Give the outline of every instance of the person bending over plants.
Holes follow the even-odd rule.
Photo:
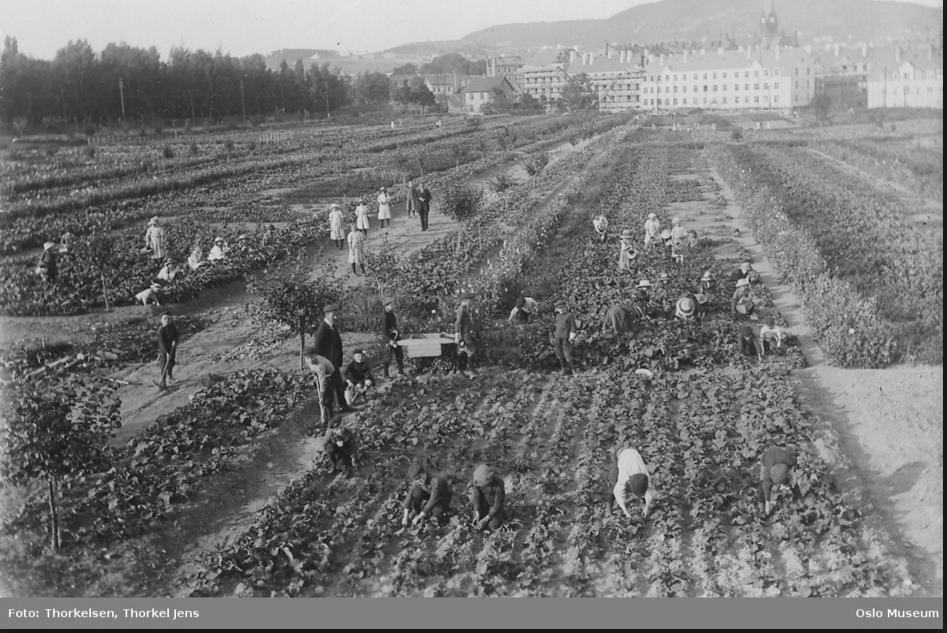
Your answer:
[[[356,434],[352,429],[343,426],[330,429],[325,440],[325,447],[326,453],[333,467],[333,473],[345,471],[350,477],[360,464],[360,458]]]
[[[791,451],[782,447],[770,446],[764,453],[761,459],[760,488],[760,496],[764,506],[764,516],[769,516],[773,508],[771,498],[774,485],[785,484],[789,486],[795,500],[799,501],[803,497],[797,483],[792,480],[792,470],[797,464],[796,455]]]
[[[445,518],[449,510],[452,493],[446,475],[431,471],[429,466],[418,458],[410,466],[407,474],[409,482],[409,488],[403,504],[402,528],[406,528],[410,519],[414,525],[420,524],[427,516],[433,516],[439,519]]]
[[[625,447],[618,450],[616,454],[617,461],[612,465],[612,471],[617,480],[613,490],[612,508],[615,501],[628,519],[632,516],[628,508],[628,498],[636,498],[644,501],[644,506],[642,518],[647,519],[655,496],[649,472],[640,454],[635,448]]]
[[[469,491],[469,497],[472,508],[473,523],[478,530],[495,530],[501,525],[504,519],[505,483],[503,479],[495,474],[487,464],[480,464],[473,473],[473,478]]]
[[[755,356],[759,362],[762,362],[764,352],[762,344],[759,338],[750,325],[741,325],[737,330],[736,351],[747,356]]]
[[[607,310],[602,329],[603,333],[612,333],[616,334],[631,331],[635,323],[643,319],[645,315],[644,309],[638,304],[632,302],[613,305]]]

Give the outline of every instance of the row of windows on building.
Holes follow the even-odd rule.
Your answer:
[[[727,79],[728,75],[733,78],[739,78],[741,71],[721,71],[723,72],[703,73],[701,79],[706,80],[710,78],[718,79],[718,74],[720,79]],[[674,73],[673,75],[664,75],[664,81],[678,81],[679,75]],[[650,75],[647,79],[651,82],[658,82],[662,81],[662,75]],[[755,79],[761,76],[761,70],[753,70],[752,75]],[[770,76],[770,69],[762,69],[762,76],[766,77]],[[688,77],[688,73],[682,73],[680,76],[680,81],[686,81]],[[751,70],[742,71],[744,78],[750,78]],[[691,73],[691,80],[698,80],[700,73]],[[772,76],[779,76],[779,69],[772,69]],[[809,74],[809,68],[806,68],[807,74]],[[795,72],[798,74],[798,67]]]
[[[937,71],[933,70],[930,70],[926,72],[920,71],[916,71],[912,74],[907,72],[901,73],[895,71],[891,73],[883,72],[881,77],[886,80],[933,80],[937,78]]]
[[[701,99],[692,98],[689,103],[687,98],[656,98],[647,98],[642,100],[643,105],[672,106],[680,105],[685,106],[690,105],[694,106],[703,105],[718,105],[717,99],[705,97]],[[762,96],[756,95],[753,98],[747,97],[742,101],[743,104],[758,104],[762,103],[778,105],[779,101],[778,95],[766,95]],[[728,98],[724,95],[719,102],[722,105],[728,105]],[[741,104],[740,96],[735,96],[732,103],[736,105]]]
[[[716,84],[709,86],[705,84],[700,91],[701,86],[692,86],[691,92],[710,92],[727,91],[728,84],[721,84],[718,91],[718,85]],[[678,93],[678,86],[664,86],[663,93]],[[646,88],[645,93],[662,93],[661,86],[656,87],[652,86]],[[685,85],[680,87],[680,92],[688,93],[688,87]],[[733,84],[733,91],[740,91],[740,84]],[[768,90],[771,85],[767,82],[763,82],[763,89]],[[757,83],[752,85],[754,90],[760,90],[760,84]],[[744,84],[744,90],[750,91],[750,84]],[[772,88],[777,88],[778,84],[774,83]]]

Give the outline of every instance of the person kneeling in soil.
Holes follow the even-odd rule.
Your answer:
[[[749,325],[743,325],[739,327],[737,334],[736,351],[747,356],[756,356],[758,361],[762,362],[764,353],[762,344],[760,339]]]
[[[606,313],[605,320],[603,326],[603,333],[612,333],[617,334],[630,331],[635,323],[644,318],[645,313],[642,307],[635,303],[624,303],[611,306]]]
[[[762,326],[760,332],[760,338],[764,352],[768,352],[774,354],[781,349],[786,338],[786,333],[781,326],[776,325],[776,321],[775,316],[771,315],[767,323]]]
[[[328,457],[333,466],[333,473],[345,471],[350,477],[359,466],[359,455],[357,439],[353,430],[344,426],[330,429],[325,440],[325,449]]]
[[[344,376],[346,381],[346,387],[344,395],[347,404],[350,405],[360,396],[369,394],[375,383],[370,367],[365,361],[365,350],[358,350],[353,353],[353,359],[346,368]]]
[[[617,502],[620,508],[627,518],[632,518],[627,506],[627,500],[629,496],[644,500],[644,508],[642,518],[647,519],[654,497],[654,492],[650,486],[651,482],[649,472],[640,454],[636,449],[629,447],[619,449],[616,455],[617,461],[613,466],[613,474],[617,469],[617,481],[613,489],[613,503]]]
[[[746,278],[736,281],[736,288],[731,299],[731,311],[734,316],[738,318],[746,317],[752,320],[756,320],[755,307],[751,290],[750,281]]]
[[[693,321],[700,322],[701,316],[700,304],[696,296],[692,294],[685,294],[678,299],[675,305],[675,317],[686,322]]]
[[[794,453],[787,449],[773,446],[768,448],[764,453],[761,460],[760,489],[761,500],[764,504],[764,515],[768,516],[773,509],[771,498],[773,486],[784,483],[790,486],[794,499],[798,502],[803,496],[798,486],[792,479],[792,469],[797,465],[797,459]]]
[[[528,323],[532,315],[538,314],[539,305],[537,301],[531,297],[521,295],[516,301],[514,306],[509,315],[508,322]]]
[[[410,518],[415,526],[423,521],[426,516],[434,516],[441,519],[448,513],[452,494],[447,478],[444,474],[430,472],[425,464],[419,460],[415,460],[409,468],[408,473],[410,487],[403,503],[402,527],[406,527]]]
[[[603,243],[607,240],[608,219],[603,215],[599,214],[594,217],[592,222],[598,241]]]
[[[485,464],[480,464],[474,471],[473,478],[469,491],[469,497],[472,508],[473,523],[478,530],[495,530],[501,525],[504,519],[505,484],[504,480],[495,474],[490,467]]]

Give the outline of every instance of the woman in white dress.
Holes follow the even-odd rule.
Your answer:
[[[365,236],[357,230],[355,225],[351,225],[347,238],[349,248],[348,261],[351,265],[353,274],[357,274],[356,266],[360,267],[363,274],[365,274],[364,253],[364,246]]]
[[[329,223],[330,238],[334,243],[336,248],[340,250],[344,248],[345,236],[343,225],[343,214],[338,204],[333,204],[328,217]]]
[[[356,229],[362,232],[366,237],[369,228],[368,207],[364,198],[360,200],[360,202],[356,209]]]
[[[386,188],[382,187],[378,196],[377,195],[378,211],[378,218],[380,222],[380,228],[385,228],[385,221],[390,228],[391,218],[391,210],[390,208],[391,198],[387,193]]]

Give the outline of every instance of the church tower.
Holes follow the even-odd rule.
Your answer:
[[[761,46],[765,49],[771,49],[777,47],[780,39],[778,19],[775,10],[773,1],[771,0],[769,4],[769,11],[764,10],[761,16],[760,28]]]

